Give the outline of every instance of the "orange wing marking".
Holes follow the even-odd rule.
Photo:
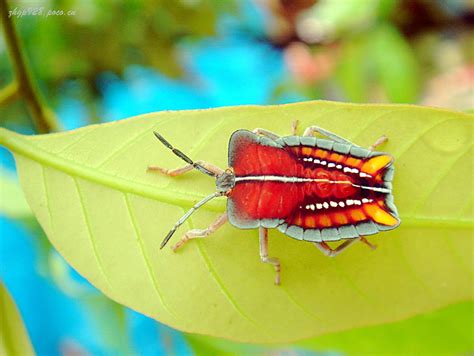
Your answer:
[[[384,225],[389,226],[394,226],[398,224],[398,220],[389,213],[383,209],[377,204],[373,203],[369,204],[365,204],[363,205],[363,209],[370,217],[374,222]]]
[[[388,155],[379,155],[381,156],[376,156],[371,158],[363,164],[362,168],[361,169],[362,171],[373,176],[388,165],[393,161],[393,157],[392,157]]]

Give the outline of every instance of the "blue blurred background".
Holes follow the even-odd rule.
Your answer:
[[[442,107],[466,111],[473,108],[472,87],[474,76],[473,30],[474,6],[470,1],[418,0],[244,0],[240,1],[196,0],[111,2],[103,0],[76,1],[52,0],[39,2],[9,1],[10,9],[18,11],[12,16],[17,27],[34,77],[49,107],[53,109],[64,129],[69,130],[93,123],[111,121],[153,111],[190,109],[247,104],[275,104],[317,99],[359,102],[409,103]],[[204,352],[188,337],[107,299],[73,270],[51,246],[32,216],[19,190],[12,156],[1,147],[0,277],[18,305],[35,350],[39,355],[73,355],[172,354],[185,355]],[[23,133],[34,134],[35,128],[22,100],[11,100],[0,107],[1,126]],[[14,79],[12,65],[2,36],[0,42],[0,87],[4,87]],[[43,6],[41,16],[20,11]],[[48,10],[61,10],[66,14],[46,16]],[[292,354],[307,352],[293,349]],[[286,353],[274,349],[272,353]]]

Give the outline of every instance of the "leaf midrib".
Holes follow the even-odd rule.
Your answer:
[[[122,192],[135,194],[146,198],[158,200],[173,205],[184,207],[192,206],[195,200],[200,200],[202,196],[191,193],[184,193],[157,187],[152,187],[119,177],[104,173],[75,162],[54,155],[40,147],[33,144],[18,134],[2,128],[0,128],[0,143],[18,154],[22,155],[39,163],[57,169],[70,175],[74,176],[115,189]],[[205,209],[213,211],[222,211],[226,208],[224,200],[219,201],[214,200],[205,205]]]
[[[194,194],[190,192],[185,194],[168,188],[151,187],[144,184],[139,184],[133,181],[101,172],[94,169],[52,154],[42,148],[35,145],[26,139],[21,135],[0,127],[0,144],[4,145],[11,150],[41,164],[54,168],[71,175],[118,190],[124,193],[132,193],[150,199],[161,201],[168,204],[183,207],[190,207],[198,200],[203,199],[202,195]],[[474,220],[460,218],[454,219],[444,219],[441,217],[431,217],[418,215],[410,216],[402,216],[404,226],[425,227],[449,227],[468,228],[474,226]],[[225,199],[220,199],[211,201],[202,208],[211,211],[221,212],[225,210]]]

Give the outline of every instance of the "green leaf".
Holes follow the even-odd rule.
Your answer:
[[[395,27],[388,24],[382,24],[377,26],[369,32],[363,33],[349,38],[342,46],[342,52],[336,73],[336,77],[344,93],[351,101],[362,102],[369,100],[386,101],[397,103],[410,103],[418,101],[420,82],[419,67],[414,53],[404,38]]]
[[[384,353],[417,355],[426,354],[466,354],[473,351],[474,341],[472,337],[472,317],[474,310],[474,303],[470,301],[456,304],[431,313],[414,317],[408,320],[388,324],[357,329],[329,335],[323,335],[322,337],[297,343],[298,347],[314,350],[337,350],[352,354]]]
[[[265,107],[245,106],[206,110],[154,113],[114,123],[92,126],[65,133],[31,137],[0,130],[0,142],[15,152],[21,183],[30,206],[53,244],[72,266],[112,299],[181,330],[247,342],[289,342],[337,331],[401,320],[458,302],[472,299],[472,230],[473,226],[472,155],[473,115],[413,106],[343,104],[327,102],[306,102],[297,104]],[[183,163],[157,141],[151,131],[158,130],[171,142],[193,158],[205,160],[226,168],[227,142],[231,133],[240,128],[264,127],[281,135],[288,134],[293,119],[299,119],[301,128],[315,124],[337,133],[362,146],[368,146],[384,133],[391,139],[384,148],[396,157],[395,197],[402,219],[401,228],[369,238],[380,247],[375,252],[360,243],[335,259],[326,258],[311,244],[294,240],[276,231],[270,231],[270,255],[280,257],[282,264],[282,287],[273,286],[274,270],[259,261],[257,231],[226,226],[207,239],[192,241],[175,255],[169,248],[159,251],[159,244],[170,228],[194,202],[216,190],[213,180],[197,171],[175,179],[145,172],[148,164],[172,168]],[[205,205],[179,232],[190,228],[207,226],[225,207],[225,197]]]
[[[15,176],[4,169],[0,169],[0,214],[13,219],[20,219],[29,217],[33,214],[26,201],[23,193]]]
[[[341,60],[338,62],[335,76],[345,95],[350,101],[357,102],[365,102],[369,100],[369,83],[373,83],[373,79],[369,80],[370,68],[371,70],[370,62],[367,57],[368,40],[367,36],[355,36],[341,45]]]
[[[0,355],[19,355],[26,356],[35,354],[28,336],[27,332],[15,303],[2,282],[0,282]]]
[[[355,355],[366,354],[432,354],[467,354],[474,349],[474,341],[472,337],[472,317],[474,310],[474,301],[452,305],[437,311],[394,323],[362,328],[325,335],[313,339],[302,341],[292,345],[269,346],[265,345],[255,345],[236,343],[221,339],[197,335],[185,335],[196,355],[247,355],[274,354],[279,350],[289,350],[334,351]]]
[[[366,50],[371,61],[373,62],[375,75],[385,91],[387,97],[390,102],[399,103],[410,103],[418,101],[420,82],[418,64],[414,52],[402,34],[393,26],[388,24],[384,24],[375,29],[369,36],[368,46]]]

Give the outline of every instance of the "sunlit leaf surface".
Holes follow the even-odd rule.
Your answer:
[[[472,299],[473,265],[472,252],[473,204],[472,181],[473,115],[412,106],[355,105],[324,102],[308,102],[293,105],[261,107],[247,106],[208,110],[156,113],[59,134],[29,137],[1,130],[0,141],[15,153],[22,186],[31,207],[54,246],[82,274],[111,298],[178,329],[241,341],[260,342],[287,342],[336,331],[400,320],[457,302]],[[175,168],[183,163],[157,141],[151,131],[158,130],[171,142],[195,159],[202,159],[226,168],[227,142],[232,132],[240,128],[264,127],[281,135],[288,134],[294,119],[299,119],[301,129],[313,123],[337,133],[362,146],[368,146],[384,133],[391,139],[384,148],[396,157],[395,197],[402,219],[401,228],[369,238],[380,247],[373,252],[361,243],[334,259],[326,258],[311,244],[294,240],[274,231],[270,231],[270,255],[280,257],[282,264],[282,287],[273,286],[274,270],[259,260],[257,230],[240,230],[227,225],[208,239],[191,242],[175,255],[169,248],[159,251],[159,244],[175,221],[194,203],[215,190],[214,180],[195,171],[179,178],[170,178],[146,172],[148,163]],[[226,206],[223,198],[207,204],[180,231],[193,227],[206,227]]]
[[[426,314],[416,316],[409,319],[392,323],[354,329],[321,336],[289,345],[261,345],[237,343],[226,340],[200,335],[185,335],[197,356],[216,355],[224,355],[229,356],[275,354],[279,351],[286,351],[298,349],[305,355],[307,351],[320,352],[336,352],[351,355],[383,354],[410,355],[468,354],[474,347],[474,341],[472,337],[472,317],[474,310],[474,301],[455,304]]]

